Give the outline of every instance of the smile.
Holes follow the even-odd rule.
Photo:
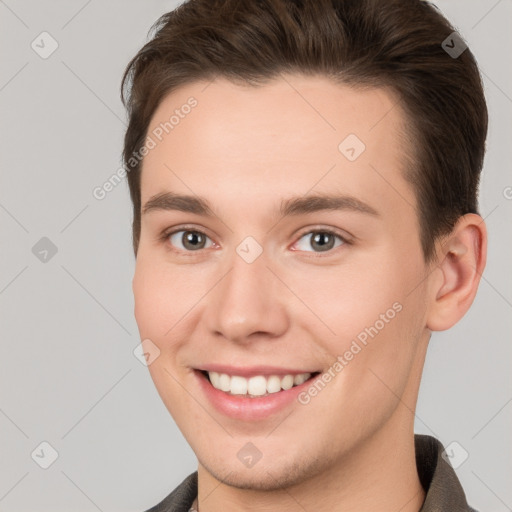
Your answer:
[[[207,372],[203,372],[208,378],[214,388],[232,395],[244,395],[250,397],[262,397],[274,393],[289,389],[302,384],[312,377],[312,373],[288,374],[283,376],[273,375],[268,376],[258,375],[248,378],[236,375],[231,376],[225,373],[221,373],[213,371]]]
[[[207,400],[217,411],[226,416],[239,420],[252,422],[257,421],[263,421],[269,417],[279,413],[285,414],[287,409],[297,404],[297,397],[299,393],[311,385],[311,381],[321,373],[314,371],[304,372],[265,367],[246,369],[223,367],[211,367],[207,369],[194,369],[194,374],[199,388]],[[236,374],[245,372],[245,376]]]

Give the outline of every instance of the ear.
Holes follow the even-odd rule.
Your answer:
[[[427,318],[427,328],[434,331],[440,331],[448,329],[457,323],[465,314],[472,304],[477,291],[481,276],[486,264],[487,244],[487,232],[484,220],[477,214],[468,214],[460,218],[450,234],[443,238],[437,247],[438,267],[432,274],[429,293],[430,305]]]

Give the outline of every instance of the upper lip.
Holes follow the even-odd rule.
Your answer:
[[[224,373],[233,376],[240,376],[248,378],[255,376],[268,376],[275,375],[279,376],[304,374],[305,373],[317,373],[318,370],[301,369],[280,367],[264,365],[237,367],[233,366],[212,363],[203,365],[195,369],[210,372]]]

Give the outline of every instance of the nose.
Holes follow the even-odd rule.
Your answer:
[[[289,318],[287,312],[284,285],[275,275],[276,271],[264,252],[252,264],[246,261],[235,252],[230,261],[230,269],[208,296],[208,301],[204,317],[210,334],[241,344],[252,343],[258,339],[270,339],[282,336],[289,327]]]

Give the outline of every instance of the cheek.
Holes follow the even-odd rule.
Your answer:
[[[352,399],[362,411],[366,410],[370,415],[372,410],[377,414],[389,413],[397,404],[396,397],[403,397],[414,368],[417,348],[425,327],[425,305],[421,298],[421,290],[411,293],[416,281],[413,276],[418,276],[419,267],[407,269],[400,265],[390,263],[383,272],[373,269],[362,275],[353,291],[353,303],[347,302],[345,312],[338,323],[341,332],[343,319],[348,327],[341,343],[344,351],[345,359],[352,358],[344,370],[344,377],[351,395],[347,400]]]
[[[381,315],[385,315],[386,320],[395,318],[397,309],[404,299],[403,291],[404,287],[389,265],[367,262],[368,264],[343,265],[326,268],[316,267],[308,271],[308,278],[304,279],[302,274],[293,269],[284,279],[290,286],[301,300],[295,311],[295,321],[302,324],[309,331],[314,324],[318,324],[320,338],[329,339],[334,343],[333,348],[343,349],[348,342],[377,322],[381,327]],[[308,310],[304,310],[304,304]]]
[[[185,308],[187,301],[183,296],[185,283],[179,282],[180,273],[176,272],[172,275],[165,271],[165,266],[150,258],[146,258],[143,252],[139,252],[133,280],[133,290],[135,305],[135,316],[141,340],[148,339],[157,346],[160,351],[159,356],[148,366],[148,370],[161,399],[173,417],[179,417],[186,406],[186,397],[183,392],[183,375],[174,363],[180,345],[177,341],[180,326],[179,321],[186,313]]]
[[[418,335],[422,330],[422,322],[425,312],[425,306],[421,299],[421,292],[410,294],[421,273],[421,262],[408,264],[407,269],[399,260],[380,254],[378,259],[337,267],[312,269],[307,280],[299,279],[290,272],[287,282],[293,282],[292,288],[311,311],[295,310],[293,321],[305,332],[318,332],[317,340],[332,361],[343,358],[343,370],[334,371],[342,377],[337,380],[341,393],[350,393],[344,398],[350,402],[357,395],[359,404],[364,404],[368,397],[393,400],[393,395],[386,386],[399,392],[404,389],[413,361]],[[379,381],[377,375],[381,377],[386,385]]]
[[[133,282],[133,290],[135,306],[134,312],[141,338],[151,338],[163,350],[168,343],[164,345],[163,340],[172,338],[172,331],[179,321],[190,309],[199,296],[197,290],[187,278],[187,273],[181,271],[169,272],[169,266],[141,255],[137,260]]]

